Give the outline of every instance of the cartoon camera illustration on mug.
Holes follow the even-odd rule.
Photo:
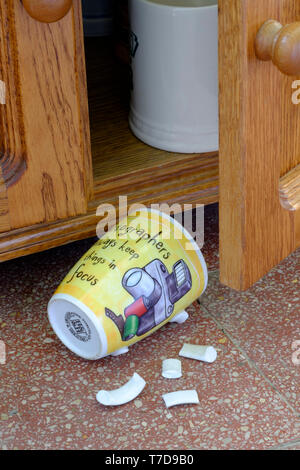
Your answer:
[[[167,268],[159,259],[155,259],[142,268],[133,268],[128,270],[124,275],[122,281],[122,285],[127,292],[133,297],[134,301],[124,309],[124,315],[117,315],[108,308],[105,309],[106,316],[112,320],[119,330],[123,341],[128,341],[136,335],[140,337],[170,317],[174,310],[174,304],[184,296],[192,288],[192,280],[190,271],[185,261],[181,259],[174,264],[170,274]]]

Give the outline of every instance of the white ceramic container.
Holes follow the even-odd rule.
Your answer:
[[[133,87],[131,98],[131,107],[129,119],[130,128],[137,137],[151,146],[170,151],[186,153],[205,152],[218,150],[218,11],[217,0],[129,0],[129,14],[131,29],[131,44]]]

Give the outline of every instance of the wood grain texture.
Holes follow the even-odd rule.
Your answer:
[[[278,193],[279,179],[299,163],[300,155],[300,141],[299,137],[300,121],[299,109],[291,101],[293,79],[282,74],[270,63],[261,62],[255,57],[254,44],[257,31],[266,20],[272,18],[284,24],[300,20],[300,3],[296,0],[219,0],[219,60],[220,82],[220,274],[222,282],[240,291],[249,287],[295,249],[295,223],[294,214],[284,210],[280,204]]]
[[[210,204],[218,200],[218,153],[184,155],[160,151],[147,146],[135,138],[128,129],[127,121],[128,103],[125,99],[124,89],[116,95],[116,84],[111,86],[110,81],[114,68],[105,67],[112,62],[112,56],[99,62],[99,57],[110,52],[104,47],[100,54],[93,48],[94,60],[90,60],[89,48],[87,48],[87,59],[89,74],[89,100],[92,132],[93,162],[95,181],[93,179],[89,148],[89,137],[85,83],[84,62],[82,55],[82,36],[76,38],[76,49],[77,77],[79,85],[78,105],[82,122],[82,142],[83,154],[87,157],[84,161],[86,178],[85,185],[88,195],[93,184],[94,195],[89,202],[87,213],[57,221],[58,203],[57,195],[47,171],[41,173],[42,184],[41,193],[43,210],[46,215],[44,223],[34,224],[0,234],[0,261],[25,255],[91,236],[96,235],[96,225],[100,218],[95,215],[98,205],[107,203],[112,204],[117,208],[119,195],[127,195],[129,204],[136,203],[148,204],[167,203],[171,205],[178,203]],[[74,4],[74,17],[79,26],[74,29],[78,32],[81,28],[81,20],[78,14],[80,3],[76,0]],[[100,81],[103,74],[104,80]]]
[[[95,187],[95,200],[89,204],[93,207],[103,201],[109,203],[116,201],[119,195],[127,196],[132,203],[141,202],[147,205],[157,202],[158,203],[173,201],[183,204],[193,203],[206,204],[217,202],[218,198],[218,153],[203,154],[195,160],[191,156],[178,162],[177,160],[163,163],[159,166],[159,172],[156,166],[126,174],[117,178],[106,179],[99,183]]]
[[[4,180],[3,181],[1,166],[0,169],[0,233],[3,232],[8,231],[10,230],[9,209],[8,205],[7,192]]]
[[[299,164],[289,172],[285,175],[281,177],[279,184],[279,194],[281,205],[287,210],[295,211],[300,209],[300,164]]]
[[[96,235],[96,226],[100,219],[96,214],[97,207],[101,204],[112,204],[118,209],[118,195],[128,195],[128,206],[134,203],[139,203],[147,205],[160,203],[177,204],[191,203],[198,204],[210,204],[218,201],[218,156],[214,154],[200,156],[196,169],[190,160],[181,164],[179,168],[177,161],[172,164],[165,163],[159,177],[154,177],[155,171],[146,175],[138,175],[125,176],[119,180],[111,179],[95,188],[95,198],[89,204],[87,214],[47,224],[42,224],[15,230],[0,234],[0,261],[3,261],[37,252],[74,241]],[[174,177],[175,171],[178,176]]]
[[[294,226],[295,239],[295,248],[299,248],[300,246],[300,211],[298,210],[295,214],[294,219],[295,228]]]
[[[14,31],[15,42],[9,42],[9,51],[17,57],[19,81],[11,91],[12,96],[21,94],[23,134],[16,129],[17,139],[24,134],[27,167],[26,171],[16,184],[8,188],[8,197],[11,229],[73,216],[86,212],[87,206],[85,171],[85,161],[82,126],[80,89],[78,74],[83,72],[75,58],[78,47],[75,42],[74,36],[83,33],[75,30],[81,24],[74,18],[81,13],[79,8],[73,9],[60,21],[50,24],[40,23],[29,16],[19,1],[5,0],[14,13],[14,23],[9,25],[10,32]],[[1,23],[7,21],[2,17]],[[9,70],[8,63],[5,70]],[[12,116],[7,121],[12,121]]]
[[[90,125],[88,100],[87,85],[86,68],[85,53],[83,32],[82,13],[82,5],[81,0],[73,0],[73,10],[75,53],[75,70],[78,94],[78,110],[80,122],[80,128],[81,136],[80,141],[81,143],[84,167],[84,171],[85,189],[87,200],[91,200],[93,196],[94,185],[93,174],[91,146]]]
[[[1,179],[1,184],[8,187],[17,182],[22,175],[26,168],[26,148],[22,106],[20,92],[20,82],[17,52],[17,42],[15,26],[15,13],[13,5],[10,0],[4,0],[0,2],[0,78],[3,83],[2,87],[5,91],[5,102],[0,107],[0,153]],[[4,192],[5,188],[0,190]]]

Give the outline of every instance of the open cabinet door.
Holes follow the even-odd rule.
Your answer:
[[[65,2],[48,2],[49,8],[64,4],[68,6],[58,18],[44,15],[43,2],[39,1],[1,0],[0,5],[0,233],[39,223],[47,223],[85,213],[91,189],[91,160],[88,109],[86,92],[81,11],[81,1]]]
[[[293,103],[292,98],[296,84],[297,76],[288,76],[279,71],[272,61],[262,61],[257,58],[255,50],[255,41],[258,30],[265,21],[271,19],[278,20],[283,26],[300,20],[300,0],[219,0],[219,53],[220,101],[220,274],[221,282],[237,290],[244,290],[248,288],[300,245],[300,106]]]

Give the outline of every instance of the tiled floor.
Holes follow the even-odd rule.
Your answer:
[[[203,251],[210,271],[209,284],[199,306],[197,302],[189,308],[190,317],[184,325],[168,324],[156,333],[133,346],[127,355],[90,362],[75,356],[62,345],[49,326],[46,314],[47,302],[56,286],[79,257],[90,247],[94,240],[87,240],[2,264],[0,268],[1,293],[0,298],[0,339],[6,343],[7,363],[0,366],[0,448],[5,449],[276,449],[300,449],[300,432],[299,365],[294,364],[300,356],[291,348],[294,341],[300,340],[300,249],[292,255],[245,293],[238,293],[220,285],[218,278],[217,205],[206,209],[206,241]],[[218,358],[212,365],[182,358],[183,377],[174,381],[161,378],[161,362],[164,358],[177,356],[181,346],[185,342],[214,345],[218,352]],[[148,383],[141,395],[134,401],[123,406],[110,408],[101,406],[95,399],[96,392],[102,388],[113,389],[125,383],[136,370]],[[200,405],[187,405],[166,409],[161,394],[175,390],[196,388],[200,399]]]

